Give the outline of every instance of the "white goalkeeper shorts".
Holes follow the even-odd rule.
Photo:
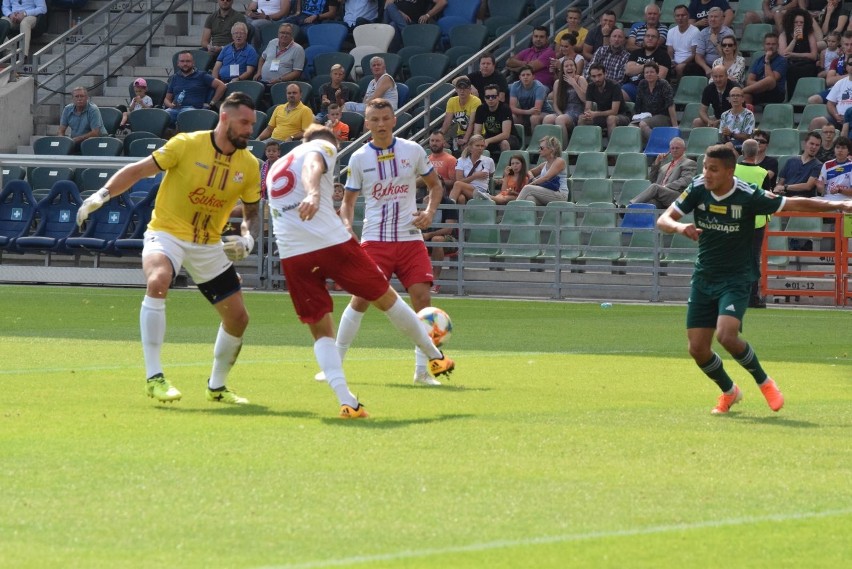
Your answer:
[[[148,255],[159,253],[165,255],[171,262],[176,276],[184,266],[195,283],[203,283],[213,280],[227,270],[232,264],[225,254],[222,242],[206,245],[196,244],[179,239],[166,232],[148,230],[144,235],[143,258]]]

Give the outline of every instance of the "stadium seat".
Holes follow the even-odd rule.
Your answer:
[[[571,176],[572,181],[581,181],[594,178],[608,178],[608,172],[607,157],[605,153],[601,152],[585,152],[578,155],[574,170]]]
[[[253,101],[256,108],[260,106],[264,95],[265,89],[264,84],[258,81],[248,80],[240,80],[236,81],[232,81],[227,84],[224,98],[234,92],[241,92],[250,97]]]
[[[408,87],[405,83],[401,83],[397,82],[397,99],[398,101],[397,108],[401,107],[407,103],[409,98],[410,91]]]
[[[495,39],[499,36],[498,30],[504,30],[503,33],[513,27],[520,19],[515,19],[493,14],[483,22],[488,32],[488,41],[491,41]],[[511,6],[523,8],[523,4],[519,2],[500,2],[501,5]]]
[[[614,128],[605,152],[610,157],[626,152],[641,153],[642,148],[641,131],[637,126],[618,126]]]
[[[535,127],[531,135],[529,143],[526,149],[532,158],[537,157],[540,152],[540,143],[542,139],[548,136],[554,136],[559,140],[560,146],[560,154],[565,147],[565,142],[563,139],[563,131],[560,125],[540,124]]]
[[[680,137],[680,129],[677,127],[654,127],[643,151],[644,154],[654,156],[661,154],[665,154],[669,152],[669,144],[673,138]]]
[[[183,132],[188,133],[207,130],[213,130],[218,122],[219,115],[214,111],[207,109],[194,109],[182,112],[178,115],[176,124],[178,132]]]
[[[99,109],[105,129],[109,135],[114,136],[120,124],[123,114],[119,109],[112,107],[99,107]]]
[[[626,207],[630,202],[633,199],[646,189],[652,183],[648,180],[644,179],[631,179],[629,180],[625,180],[616,202],[621,207]]]
[[[111,252],[117,256],[134,255],[140,255],[144,244],[143,239],[144,233],[150,221],[159,187],[159,183],[150,189],[147,195],[140,201],[136,202],[131,212],[131,220],[127,230],[126,237],[117,238],[113,243]]]
[[[634,231],[631,236],[626,251],[625,249],[623,260],[629,263],[654,263],[656,255],[653,251],[641,251],[638,249],[654,249],[656,244],[656,234],[652,231]]]
[[[564,261],[575,260],[580,254],[580,232],[577,228],[576,210],[574,204],[569,202],[554,201],[548,203],[539,225],[541,233],[549,232],[549,238],[538,258],[545,259],[555,259],[557,255],[557,242],[559,246],[559,258]]]
[[[738,0],[734,18],[732,23],[735,27],[739,28],[743,25],[746,12],[752,11],[755,12],[762,17],[763,13],[762,10],[762,0]]]
[[[683,107],[690,103],[700,102],[703,91],[708,84],[707,78],[703,76],[685,76],[680,79],[674,99],[675,106]]]
[[[583,212],[582,227],[616,227],[615,205],[610,201],[606,202],[594,202],[590,203],[581,211]]]
[[[468,20],[463,18],[452,16],[447,17],[441,17],[438,21],[438,25],[441,31],[441,41],[440,48],[444,49],[450,45],[450,34],[453,29],[460,26],[474,23],[475,21]]]
[[[168,83],[162,80],[153,78],[151,79],[146,79],[147,87],[147,94],[152,100],[153,106],[158,108],[162,107],[164,99],[167,93],[168,87]],[[128,93],[131,100],[135,95],[135,94],[132,82],[128,85]],[[199,66],[196,61],[196,68],[199,69],[204,69]],[[200,51],[206,55],[207,52],[199,50],[190,50],[193,51]],[[172,59],[176,61],[176,55]]]
[[[69,237],[65,240],[64,247],[68,253],[78,255],[84,253],[93,254],[97,256],[111,249],[116,239],[121,238],[125,233],[130,224],[133,205],[128,194],[124,193],[113,197],[99,209],[91,213],[87,220],[82,233]]]
[[[129,152],[131,144],[136,140],[146,138],[154,138],[161,139],[161,137],[157,137],[154,133],[143,131],[131,132],[131,133],[124,137],[123,141],[124,154],[130,156]]]
[[[64,167],[35,167],[28,173],[28,180],[33,190],[46,189],[51,189],[59,181],[71,180],[73,177],[73,172],[70,168]]]
[[[577,205],[586,206],[596,202],[606,202],[613,203],[612,181],[604,178],[589,178],[584,181],[581,192],[572,187],[572,196],[573,200]]]
[[[582,153],[593,152],[598,152],[602,150],[602,130],[600,126],[594,125],[579,125],[574,127],[571,133],[569,142],[565,152],[568,155],[578,155]]]
[[[618,20],[627,27],[636,22],[644,21],[644,10],[647,4],[647,0],[626,0],[622,13]]]
[[[674,8],[678,5],[683,3],[682,0],[663,0],[661,7],[661,12],[660,21],[670,26],[674,23]]]
[[[451,47],[468,47],[478,51],[484,46],[488,33],[487,27],[481,24],[466,24],[457,26],[450,31],[449,38]]]
[[[827,116],[827,105],[822,103],[818,104],[808,104],[803,111],[798,125],[798,129],[802,138],[810,131],[809,125],[814,118]]]
[[[302,81],[290,81],[273,84],[270,90],[270,95],[273,106],[287,103],[286,90],[288,85],[293,84],[297,84],[301,90],[301,99],[302,103],[311,106],[313,91],[310,83]],[[273,110],[271,106],[266,112],[271,116]]]
[[[143,131],[153,133],[154,137],[164,138],[165,132],[171,121],[170,116],[165,110],[157,108],[149,108],[132,111],[129,116],[130,123],[132,132]]]
[[[453,2],[448,2],[441,15],[441,19],[449,17],[455,17],[470,23],[475,22],[480,6],[481,0],[453,0]]]
[[[463,252],[465,256],[476,257],[495,257],[499,251],[499,229],[495,227],[478,227],[481,226],[494,225],[496,221],[496,204],[488,200],[470,200],[462,210],[462,223],[468,228],[465,236]]]
[[[350,76],[355,64],[355,59],[350,53],[339,52],[334,52],[321,54],[316,57],[314,63],[315,75],[329,75],[332,66],[339,63],[344,69],[344,77]]]
[[[362,66],[363,59],[368,56],[372,57],[375,54],[382,53],[386,51],[375,46],[366,45],[364,46],[358,46],[352,49],[349,53],[352,56],[355,63],[351,72],[349,78],[356,81],[365,75],[371,75],[369,66],[365,70]]]
[[[0,192],[0,249],[4,252],[18,252],[14,245],[16,239],[28,232],[33,222],[36,208],[36,202],[29,184],[23,180],[8,180],[4,179],[5,185]]]
[[[408,123],[413,120],[413,116],[407,112],[398,112],[396,113],[397,119],[395,135],[399,137],[406,138],[410,136],[418,127],[417,123],[407,128],[402,128]]]
[[[624,214],[620,226],[624,228],[635,228],[654,229],[656,220],[654,214],[655,208],[654,204],[644,203],[638,204],[631,204],[627,206],[628,211]]]
[[[719,132],[717,128],[709,127],[700,127],[692,130],[690,134],[685,153],[688,157],[693,158],[700,155],[704,155],[708,146],[717,144],[719,140]]]
[[[436,80],[441,79],[446,74],[449,69],[449,59],[444,53],[426,53],[412,56],[408,62],[408,67],[411,75],[422,75],[431,77]]]
[[[505,243],[497,255],[498,258],[532,259],[540,255],[541,251],[540,240],[540,231],[536,223],[535,202],[524,200],[516,200],[508,203],[500,224],[501,229],[508,229],[509,233]]]
[[[797,216],[790,217],[784,230],[787,232],[802,232],[811,233],[823,231],[821,217],[816,217]],[[791,237],[798,240],[810,242],[812,246],[809,250],[819,251],[820,247],[821,237],[810,237],[805,235]]]
[[[441,30],[439,26],[434,24],[413,24],[405,27],[402,31],[402,43],[404,47],[418,46],[424,48],[430,53],[437,47],[441,34]]]
[[[353,29],[353,37],[356,47],[367,46],[376,46],[378,52],[386,52],[395,34],[394,28],[390,24],[376,23],[374,24],[364,24],[357,26]]]
[[[682,133],[682,137],[687,140],[693,128],[693,120],[699,117],[699,111],[701,106],[700,102],[687,103],[684,108],[679,123],[679,129]],[[712,108],[707,108],[708,116],[713,117]]]
[[[478,50],[467,46],[459,46],[451,47],[444,52],[448,57],[450,69],[453,69],[462,64],[476,54]],[[478,62],[478,57],[474,62],[474,63]]]
[[[609,231],[604,228],[596,228],[590,233],[588,245],[589,249],[584,250],[578,260],[585,262],[593,261],[604,262],[617,262],[623,257],[620,232],[613,231]],[[602,248],[600,249],[590,249],[592,248]]]
[[[763,50],[763,43],[765,34],[773,30],[772,24],[762,23],[755,23],[745,26],[739,44],[740,51],[744,56],[753,55],[753,60],[757,60],[756,53]]]
[[[14,245],[19,251],[26,253],[42,253],[63,252],[64,240],[76,230],[76,216],[77,210],[82,202],[79,192],[75,183],[69,180],[61,180],[55,183],[46,197],[37,203],[35,216],[38,222],[33,232],[17,238]]]
[[[801,77],[796,83],[794,91],[790,97],[789,104],[798,107],[804,107],[808,105],[808,98],[813,95],[824,91],[826,87],[824,78],[818,77]]]
[[[421,87],[428,88],[435,84],[434,79],[428,76],[411,76],[403,82],[409,87],[410,92],[418,95],[422,93]]]
[[[647,179],[647,158],[645,154],[639,153],[626,152],[618,155],[616,161],[614,169],[610,179],[614,181],[623,181],[631,179]]]
[[[309,45],[305,50],[305,66],[303,70],[302,77],[303,79],[307,80],[317,73],[314,67],[314,63],[317,57],[321,54],[335,53],[338,50],[331,46],[325,45]]]
[[[259,140],[249,140],[247,144],[247,148],[257,159],[261,161],[265,160],[265,143]]]
[[[86,168],[81,171],[79,179],[78,188],[81,192],[93,192],[98,190],[103,187],[109,178],[119,170],[116,168],[98,168]]]
[[[2,166],[2,185],[0,188],[1,189],[9,182],[13,180],[22,180],[25,178],[26,172],[23,167],[10,165]]]
[[[510,21],[518,22],[523,18],[526,7],[525,2],[508,2],[504,0],[488,0],[488,10],[490,17],[501,17],[506,18]]]
[[[267,125],[269,120],[269,116],[263,111],[256,110],[255,113],[256,117],[256,121],[251,137],[252,139],[256,139],[257,137],[263,130]]]
[[[132,157],[143,158],[149,156],[156,150],[161,147],[166,143],[165,139],[154,137],[145,137],[132,140],[125,155]]]
[[[363,114],[347,111],[343,111],[341,115],[341,121],[349,126],[349,139],[354,140],[363,133],[365,118]]]
[[[792,155],[799,154],[801,150],[801,144],[798,130],[791,128],[777,128],[771,131],[771,137],[766,152],[767,156],[778,157],[784,155]]]
[[[123,142],[113,137],[94,137],[82,141],[80,145],[81,155],[86,156],[101,156],[99,157],[120,156],[123,152]]]
[[[74,142],[70,137],[64,136],[44,136],[35,140],[33,144],[33,152],[37,155],[54,155],[65,156],[70,155],[74,147]]]
[[[349,33],[347,26],[345,24],[336,22],[323,22],[325,23],[313,24],[307,27],[306,33],[309,46],[324,45],[331,47],[335,51],[340,51]]]
[[[682,234],[674,233],[669,249],[667,250],[663,253],[662,260],[666,265],[693,265],[697,258],[698,246],[697,242]],[[670,249],[679,249],[682,251],[671,251]]]
[[[408,66],[410,60],[413,56],[418,55],[431,53],[433,52],[422,46],[408,46],[400,48],[398,55],[400,59],[400,77],[410,77],[414,75],[410,70]]]
[[[761,119],[757,127],[761,130],[771,132],[777,129],[790,129],[794,127],[793,109],[792,105],[785,103],[779,103],[777,104],[768,104],[764,107]]]

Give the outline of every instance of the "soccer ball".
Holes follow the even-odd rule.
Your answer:
[[[426,307],[417,314],[434,344],[439,347],[447,343],[452,334],[453,326],[449,315],[441,309],[436,307]]]

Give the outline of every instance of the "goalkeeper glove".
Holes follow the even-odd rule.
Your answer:
[[[224,250],[228,259],[232,261],[239,261],[245,259],[253,249],[255,243],[253,237],[249,234],[242,236],[227,236],[223,238],[224,244]]]
[[[81,227],[91,213],[101,207],[110,200],[110,194],[108,188],[102,188],[84,200],[77,212],[76,217],[77,225]]]

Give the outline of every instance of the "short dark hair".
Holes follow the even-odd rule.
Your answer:
[[[676,5],[673,10],[673,13],[678,10],[680,9],[689,10],[688,6],[683,4],[678,4],[680,5]]]
[[[815,130],[809,132],[806,138],[806,140],[810,138],[816,138],[821,144],[822,140],[822,137],[820,132]]]
[[[852,149],[852,141],[847,137],[841,136],[837,138],[837,139],[834,145],[835,148],[839,146],[845,147],[848,150]]]
[[[393,109],[391,102],[386,99],[382,98],[376,98],[369,101],[366,105],[367,110],[371,108],[373,109],[380,110],[386,108],[390,108],[392,111]]]
[[[337,138],[330,128],[317,124],[313,124],[308,126],[304,133],[303,139],[306,143],[316,139],[324,140],[331,143],[337,147]]]
[[[534,72],[531,66],[527,65],[525,65],[519,68],[518,75],[519,75],[525,71],[529,71],[534,74]]]
[[[606,69],[604,65],[600,63],[595,63],[590,66],[589,69],[590,73],[593,70],[598,70],[604,73],[605,74],[606,73]]]
[[[766,139],[767,143],[771,140],[771,136],[769,131],[760,129],[755,129],[752,134],[751,138],[755,138],[758,136],[762,136]]]
[[[771,31],[766,33],[763,37],[763,41],[770,38],[774,38],[778,39],[779,35],[775,32]]]
[[[650,60],[646,61],[643,65],[643,69],[648,67],[652,68],[657,72],[659,72],[659,64],[654,61]]]
[[[491,90],[495,90],[499,92],[499,86],[493,83],[484,86],[483,91],[483,95],[485,91]]]
[[[239,91],[235,91],[228,95],[223,101],[221,107],[223,109],[234,109],[240,106],[245,106],[253,110],[255,109],[254,99],[248,95]]]
[[[543,26],[535,26],[533,30],[535,33],[535,31],[544,32],[546,36],[549,36],[549,30],[547,27]]]
[[[717,144],[708,147],[705,152],[705,157],[721,160],[725,167],[732,169],[736,168],[737,157],[736,152],[731,148],[725,145]]]
[[[435,135],[439,135],[443,137],[445,137],[445,135],[443,131],[442,131],[440,127],[436,127],[438,128],[434,128],[430,133],[430,136]]]
[[[485,52],[480,56],[479,60],[480,62],[484,59],[490,59],[496,66],[496,59],[494,55],[490,52]]]

